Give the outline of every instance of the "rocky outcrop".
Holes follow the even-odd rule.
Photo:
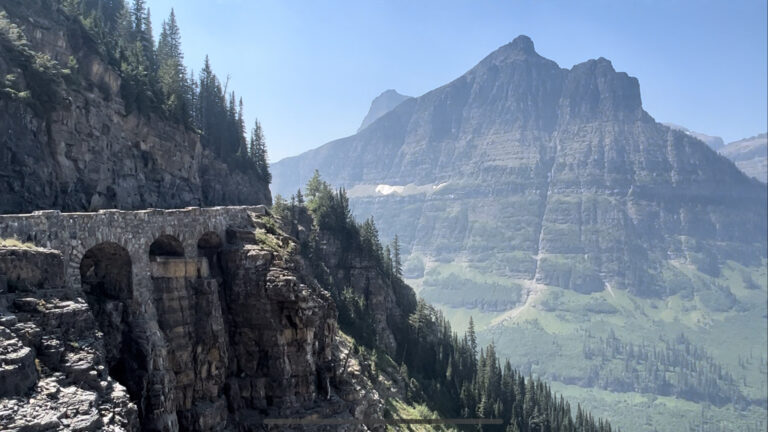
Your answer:
[[[57,252],[31,248],[5,248],[0,251],[0,272],[6,276],[8,282],[0,291],[0,400],[0,429],[6,430],[139,431],[136,406],[131,402],[124,386],[110,377],[104,353],[104,340],[98,335],[96,323],[89,307],[82,295],[66,288],[61,256]]]
[[[0,78],[0,142],[0,213],[19,213],[42,209],[73,211],[113,208],[129,209],[158,208],[176,208],[194,205],[262,204],[271,202],[268,185],[254,175],[231,168],[201,147],[199,134],[155,115],[145,116],[127,112],[121,96],[121,77],[104,59],[94,42],[77,20],[59,12],[57,2],[12,0],[0,6]]]
[[[132,282],[129,254],[121,252],[118,246],[103,246],[95,253],[84,253],[80,266],[81,284],[69,283],[60,252],[29,248],[0,248],[0,347],[1,367],[0,428],[14,430],[26,427],[49,430],[155,430],[160,431],[263,430],[265,418],[293,418],[311,415],[327,418],[382,418],[384,405],[373,385],[351,367],[360,362],[337,330],[335,305],[329,293],[320,287],[307,270],[295,240],[280,233],[269,215],[251,213],[253,219],[226,229],[226,242],[213,233],[201,238],[196,256],[188,257],[167,238],[149,248],[149,296],[141,297]]]
[[[409,254],[422,258],[428,268],[450,261],[481,275],[490,274],[508,279],[559,286],[585,293],[603,290],[608,286],[626,289],[637,295],[655,297],[673,294],[662,275],[670,260],[686,262],[710,273],[707,264],[732,260],[757,266],[766,255],[767,192],[765,186],[743,175],[736,167],[695,138],[655,122],[643,109],[638,80],[617,70],[604,58],[587,61],[566,70],[535,52],[531,39],[521,36],[484,58],[479,64],[453,82],[401,104],[358,133],[272,165],[275,193],[290,194],[307,181],[316,168],[333,186],[346,188],[357,217],[374,216],[384,239],[399,235]],[[477,297],[490,294],[478,289]]]

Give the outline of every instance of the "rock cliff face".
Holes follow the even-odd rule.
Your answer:
[[[259,204],[271,202],[267,184],[252,175],[233,170],[201,147],[198,134],[158,117],[127,114],[121,95],[121,79],[118,73],[105,62],[96,45],[80,24],[59,11],[57,2],[13,0],[0,4],[0,88],[0,213],[20,213],[40,209],[59,209],[67,211],[94,210],[105,208],[137,209],[150,207],[173,208],[195,205]]]
[[[261,216],[248,225],[228,228],[226,243],[213,237],[201,240],[199,258],[176,257],[172,243],[159,243],[150,249],[151,297],[146,304],[138,304],[129,295],[130,274],[121,273],[120,252],[116,249],[82,257],[82,289],[65,286],[64,266],[59,252],[32,248],[0,248],[0,355],[5,366],[0,370],[0,429],[9,430],[32,428],[51,430],[155,430],[162,431],[261,430],[266,417],[302,417],[315,414],[325,418],[382,417],[383,404],[372,384],[351,369],[358,362],[348,343],[338,335],[335,303],[310,275],[294,241],[275,230],[269,216]],[[165,341],[162,346],[148,342],[158,337]]]
[[[82,295],[65,288],[64,266],[59,253],[48,250],[25,248],[2,248],[0,252],[0,294],[0,365],[0,393],[0,427],[4,430],[139,430],[137,410],[125,388],[109,376],[103,339],[97,335],[97,326],[88,304]]]
[[[411,253],[428,263],[445,262],[463,263],[480,272],[588,293],[603,290],[608,286],[624,288],[642,296],[664,296],[676,290],[659,277],[669,259],[693,262],[711,272],[717,269],[709,264],[731,259],[754,265],[766,256],[766,187],[749,178],[697,139],[655,122],[642,108],[638,80],[615,70],[607,59],[590,60],[566,70],[535,52],[532,41],[523,35],[494,52],[457,80],[417,98],[407,100],[355,135],[273,164],[274,192],[290,195],[318,169],[329,183],[347,188],[357,216],[374,215],[384,238],[398,234]]]
[[[416,309],[416,298],[413,289],[399,280],[394,280],[386,275],[373,257],[368,256],[359,243],[348,241],[341,232],[313,228],[313,219],[302,207],[281,222],[287,231],[303,245],[304,254],[312,264],[310,270],[314,278],[321,282],[336,298],[340,298],[346,289],[363,300],[366,306],[367,321],[365,327],[371,328],[360,328],[358,335],[369,332],[372,339],[372,344],[391,356],[396,356],[403,347],[397,336],[408,330],[406,324],[409,316]],[[310,235],[316,236],[316,246],[313,251],[309,243]]]

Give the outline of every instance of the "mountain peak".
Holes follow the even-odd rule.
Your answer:
[[[475,68],[482,69],[491,65],[500,65],[522,60],[543,59],[535,50],[533,41],[527,35],[520,35],[510,42],[498,48],[483,59]]]
[[[411,98],[410,96],[403,95],[392,89],[388,89],[383,92],[372,101],[369,111],[358,130],[359,131],[365,128],[376,120],[396,107],[404,101]]]
[[[401,94],[394,89],[388,89],[384,91],[377,97],[378,98],[391,96],[408,97]]]
[[[521,35],[516,37],[513,41],[501,47],[489,55],[488,57],[494,59],[514,59],[525,58],[538,55],[535,50],[533,41],[527,35]]]
[[[523,35],[518,35],[512,42],[508,44],[510,47],[515,49],[515,50],[527,53],[535,53],[534,44],[530,37]]]

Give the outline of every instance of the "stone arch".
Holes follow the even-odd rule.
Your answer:
[[[210,275],[216,278],[221,277],[221,257],[220,252],[223,245],[223,241],[220,235],[214,231],[206,231],[197,239],[197,254],[198,258],[205,258],[207,262]]]
[[[83,288],[82,283],[80,269],[83,259],[88,252],[100,245],[112,244],[124,249],[128,253],[133,271],[131,276],[133,289],[133,293],[135,294],[142,275],[142,269],[146,267],[146,258],[140,255],[136,247],[137,243],[131,236],[126,233],[119,230],[104,230],[100,232],[93,233],[89,232],[81,232],[76,242],[71,244],[65,243],[52,247],[61,251],[68,265],[67,271],[70,284],[73,288]]]
[[[86,295],[98,295],[117,300],[130,300],[133,292],[132,279],[132,260],[127,250],[115,242],[102,242],[92,247],[85,252],[80,261],[80,273],[82,289]]]
[[[159,257],[183,257],[185,256],[183,244],[177,237],[166,234],[158,236],[150,245],[149,250],[150,261]]]
[[[128,250],[114,242],[106,241],[97,244],[87,250],[83,255],[79,265],[81,285],[96,322],[103,335],[105,358],[110,376],[126,387],[132,399],[137,401],[141,390],[134,377],[145,375],[147,370],[146,361],[140,351],[140,342],[134,337],[131,322],[131,301],[133,297],[133,263]]]

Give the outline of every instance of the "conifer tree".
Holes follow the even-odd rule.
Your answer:
[[[361,227],[360,232],[362,242],[373,256],[374,257],[383,257],[383,250],[379,238],[379,233],[374,220],[373,216],[372,216],[365,220]]]
[[[325,182],[321,179],[319,171],[316,168],[313,175],[308,182],[306,186],[306,194],[309,200],[313,200],[319,196]]]
[[[271,182],[271,173],[269,172],[268,159],[266,144],[261,125],[258,119],[256,119],[252,130],[248,148],[249,157],[260,176],[268,182]]]
[[[181,48],[181,36],[174,12],[172,8],[168,19],[163,22],[162,29],[158,43],[157,56],[158,67],[157,72],[159,84],[165,98],[164,107],[169,116],[175,120],[186,124],[190,122],[189,95],[186,69],[183,63],[183,54]]]
[[[133,32],[132,36],[134,41],[141,41],[144,32],[143,29],[146,22],[146,11],[145,0],[134,0],[131,10],[132,28]]]
[[[473,357],[477,355],[477,341],[473,319],[470,315],[467,333],[468,340],[469,342]]]
[[[238,101],[238,106],[236,120],[236,127],[238,135],[242,138],[241,148],[237,151],[241,151],[246,158],[248,158],[249,152],[248,145],[245,140],[246,132],[246,127],[244,117],[244,106],[242,97],[240,97]],[[234,97],[234,91],[233,93],[233,99]],[[262,136],[263,139],[263,133]]]
[[[393,242],[392,251],[393,249],[394,270],[395,274],[398,278],[402,279],[403,275],[403,267],[401,259],[401,251],[399,239],[398,235],[395,235]]]
[[[152,32],[151,13],[148,7],[144,15],[139,37],[143,52],[147,63],[148,71],[150,71],[150,77],[154,78],[157,66],[155,55],[155,48],[154,37]]]

